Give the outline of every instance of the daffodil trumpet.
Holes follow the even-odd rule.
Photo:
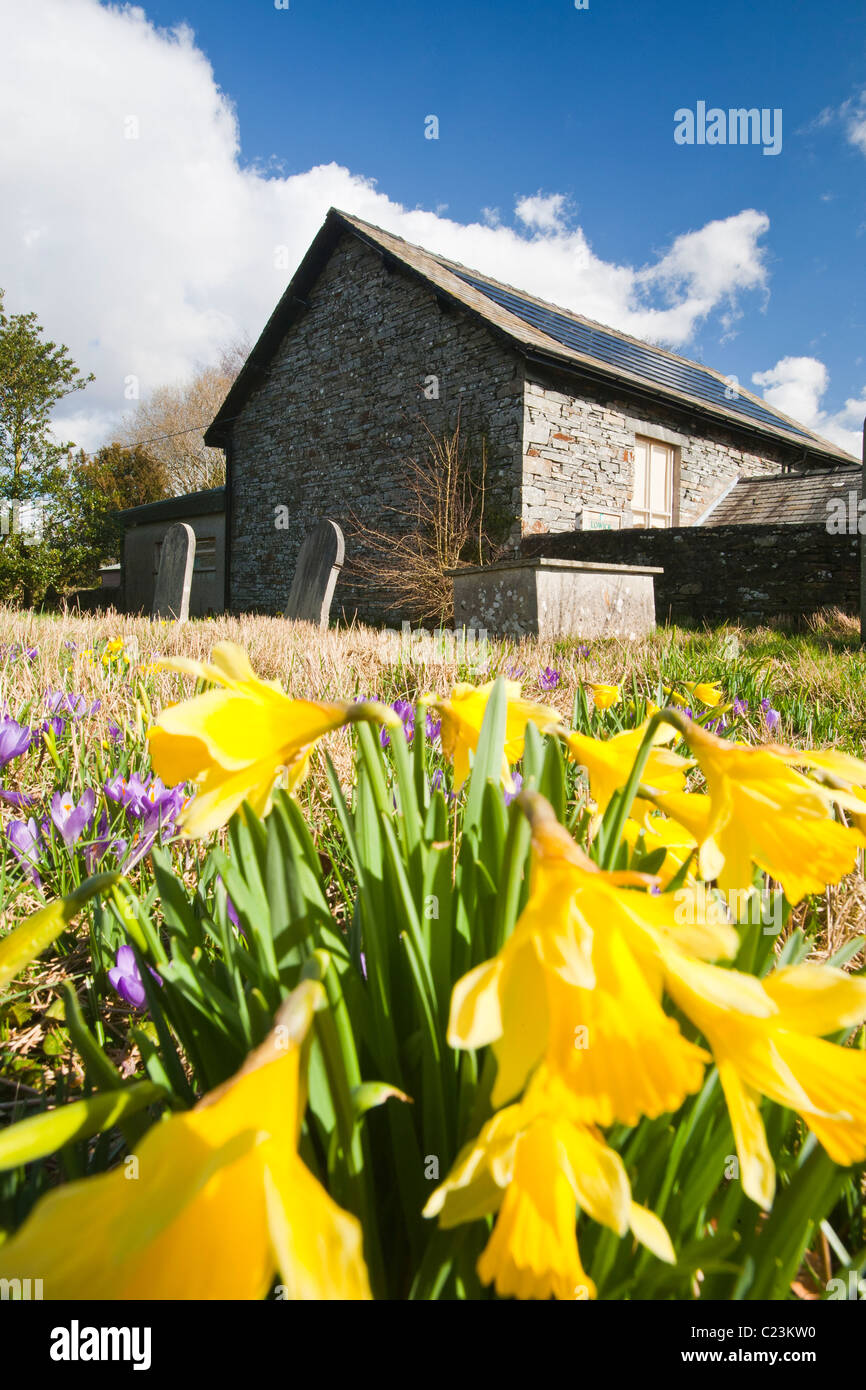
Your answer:
[[[54,1189],[39,1201],[21,1229],[0,1248],[0,1277],[15,1279],[34,1268],[43,1273],[46,1299],[146,1300],[263,1299],[279,1273],[288,1299],[368,1299],[370,1294],[359,1222],[337,1206],[297,1154],[297,1146],[306,1100],[306,1043],[314,1011],[325,1004],[322,984],[306,980],[291,994],[278,1013],[273,1030],[235,1076],[204,1097],[194,1108],[153,1124],[134,1153],[133,1181],[128,1164]]]
[[[147,734],[154,771],[168,784],[194,782],[198,792],[179,819],[186,836],[201,837],[224,825],[245,801],[262,817],[269,811],[278,776],[290,792],[304,779],[314,745],[326,734],[342,726],[361,721],[379,722],[396,730],[402,723],[394,711],[376,702],[324,702],[289,698],[276,682],[262,681],[254,672],[244,651],[230,641],[215,646],[210,664],[176,657],[160,663],[163,669],[191,675],[216,687],[163,710]]]

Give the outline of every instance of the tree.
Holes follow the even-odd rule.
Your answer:
[[[168,385],[157,388],[128,414],[121,427],[120,440],[129,448],[142,447],[163,466],[168,481],[169,493],[176,495],[221,485],[225,481],[223,451],[205,446],[204,433],[217,413],[249,352],[249,342],[243,338],[225,349],[217,365],[200,369],[190,382],[182,385]]]
[[[94,377],[81,374],[65,346],[46,340],[35,313],[7,315],[0,289],[0,504],[4,510],[0,532],[0,597],[18,597],[28,604],[55,579],[62,568],[61,554],[74,532],[75,511],[70,492],[69,453],[73,445],[57,441],[51,430],[51,416],[58,403],[74,391],[83,390]]]
[[[73,476],[73,491],[80,518],[78,530],[79,542],[84,547],[83,574],[80,565],[76,567],[75,582],[84,583],[94,579],[100,561],[119,558],[124,528],[116,515],[123,510],[161,500],[171,493],[163,463],[142,448],[130,449],[115,441],[91,455],[79,452]]]
[[[437,437],[425,426],[429,438],[426,455],[404,461],[403,504],[385,508],[386,520],[382,526],[371,526],[353,515],[350,533],[358,548],[343,572],[348,580],[366,591],[375,605],[422,623],[443,622],[453,616],[453,586],[448,571],[465,565],[487,563],[497,555],[499,547],[491,532],[497,530],[496,518],[491,516],[487,495],[487,440],[465,442],[459,419],[452,433]]]
[[[163,462],[144,448],[128,448],[116,441],[89,455],[80,451],[77,462],[77,470],[82,487],[98,493],[104,500],[106,511],[118,511],[158,501],[170,495],[169,481]]]

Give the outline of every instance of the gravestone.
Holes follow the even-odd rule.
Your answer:
[[[321,627],[327,627],[337,577],[344,562],[345,549],[343,533],[337,523],[325,519],[306,537],[301,547],[285,612],[286,618],[311,622]]]
[[[612,637],[633,641],[653,631],[655,624],[654,576],[664,573],[659,567],[591,563],[540,557],[507,561],[487,566],[468,566],[445,572],[453,578],[455,627],[481,630],[492,636],[514,637],[531,636],[546,639],[576,636],[587,638]]]
[[[189,603],[195,553],[195,534],[187,523],[178,522],[168,528],[163,539],[152,609],[152,617],[186,622],[189,614]]]

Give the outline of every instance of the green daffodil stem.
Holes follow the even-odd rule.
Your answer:
[[[349,1015],[336,967],[327,951],[317,949],[303,966],[302,979],[314,979],[321,982],[327,999],[327,1007],[316,1011],[314,1026],[324,1057],[346,1169],[350,1206],[363,1225],[364,1251],[374,1294],[384,1298],[386,1291],[383,1260],[372,1185],[371,1164],[362,1124],[358,1117],[353,1099],[353,1090],[361,1084],[361,1072]]]

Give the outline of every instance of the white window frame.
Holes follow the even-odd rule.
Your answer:
[[[675,447],[662,440],[642,435],[635,435],[635,466],[632,501],[632,525],[637,528],[669,528],[675,524],[677,456]],[[664,507],[652,506],[652,491],[653,453],[654,449],[664,454],[663,465],[665,469]],[[641,498],[637,496],[638,480],[638,448],[645,449],[644,485]]]

